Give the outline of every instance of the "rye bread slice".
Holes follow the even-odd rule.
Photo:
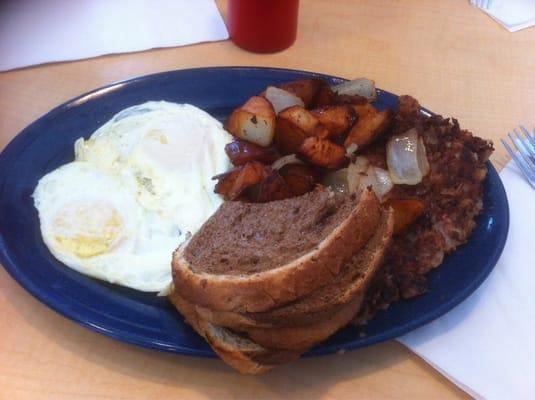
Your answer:
[[[309,294],[337,276],[351,257],[363,247],[375,231],[381,217],[381,206],[371,190],[366,190],[358,195],[338,196],[328,189],[321,187],[314,191],[299,197],[262,204],[254,204],[238,202],[225,202],[189,241],[178,248],[173,255],[173,279],[176,290],[187,301],[213,310],[241,312],[262,312],[281,306]]]
[[[213,323],[233,329],[251,332],[251,328],[275,328],[294,327],[303,325],[308,326],[330,318],[342,308],[356,298],[363,296],[380,265],[391,241],[393,226],[393,211],[389,209],[384,211],[376,231],[361,251],[354,255],[343,272],[326,285],[307,296],[291,303],[266,312],[252,313],[240,313],[211,310],[201,306],[196,306],[197,313],[204,319]]]
[[[267,371],[275,366],[289,362],[299,358],[301,352],[268,349],[254,342],[247,338],[232,332],[226,328],[220,327],[205,321],[196,314],[194,307],[190,304],[182,299],[174,290],[168,297],[174,305],[184,317],[189,325],[200,335],[204,338],[224,362],[240,372],[246,374],[259,374]]]
[[[347,325],[355,316],[359,310],[364,298],[364,294],[360,293],[347,303],[337,308],[337,310],[326,316],[321,320],[309,325],[291,326],[276,328],[248,328],[244,331],[250,339],[259,345],[275,349],[303,352],[324,341],[340,329]]]
[[[249,328],[242,332],[233,330],[213,324],[203,319],[195,310],[195,306],[180,297],[175,291],[170,297],[171,300],[197,332],[203,336],[218,355],[227,363],[239,370],[245,365],[245,369],[255,371],[259,367],[255,366],[251,369],[251,362],[261,365],[263,370],[292,360],[324,340],[349,323],[357,313],[363,300],[364,296],[360,294],[321,321],[308,325],[267,329],[263,328]],[[235,364],[239,359],[239,369]],[[193,313],[195,319],[190,321]]]

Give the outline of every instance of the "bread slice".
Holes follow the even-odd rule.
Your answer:
[[[170,300],[185,318],[195,331],[205,339],[224,362],[240,372],[246,374],[259,374],[265,372],[274,367],[294,360],[298,358],[302,352],[274,350],[266,348],[246,338],[234,333],[229,330],[210,323],[198,317],[193,307],[179,296],[175,290],[169,296]]]
[[[173,280],[177,291],[187,301],[213,310],[241,312],[262,312],[281,306],[309,294],[337,276],[353,255],[363,247],[375,231],[381,217],[381,207],[375,195],[368,189],[358,195],[338,196],[328,189],[320,187],[314,191],[299,197],[262,204],[251,204],[239,202],[226,202],[218,210],[189,241],[177,249],[173,255]]]
[[[355,316],[360,308],[364,297],[363,294],[359,294],[346,304],[342,306],[336,311],[324,319],[310,325],[292,326],[277,328],[247,328],[245,332],[249,338],[259,345],[276,349],[292,351],[304,352],[327,339],[340,329],[347,325]]]
[[[243,332],[234,331],[211,323],[205,320],[199,315],[195,313],[195,306],[182,299],[178,293],[174,292],[170,297],[172,301],[198,333],[202,335],[216,352],[228,363],[238,370],[244,366],[249,370],[253,362],[261,365],[262,370],[293,359],[295,354],[299,355],[327,338],[351,321],[358,311],[363,299],[362,294],[356,297],[323,320],[310,325],[269,329],[259,328],[249,328]],[[196,320],[190,321],[191,317],[184,314],[184,310],[195,315]],[[255,366],[253,370],[259,368]]]
[[[341,316],[349,308],[348,304],[354,302],[356,298],[362,298],[371,280],[382,263],[383,257],[390,243],[393,229],[393,214],[391,209],[384,211],[377,230],[362,250],[353,256],[346,269],[327,285],[296,301],[266,312],[254,313],[240,313],[211,310],[201,306],[196,306],[196,310],[200,317],[210,322],[233,329],[245,331],[249,333],[255,332],[252,338],[262,344],[270,343],[259,338],[259,328],[294,328],[302,325],[309,328],[312,324],[331,319],[337,314],[339,321],[345,321]],[[278,330],[283,334],[275,333],[279,337],[291,336],[291,331]],[[341,325],[346,325],[342,322],[328,326]],[[361,305],[358,301],[357,309]]]

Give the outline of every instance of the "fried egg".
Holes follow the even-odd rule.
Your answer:
[[[172,252],[185,238],[188,232],[195,233],[222,203],[222,199],[214,193],[211,177],[231,166],[223,148],[232,139],[220,123],[205,112],[191,105],[162,102],[145,103],[123,110],[100,128],[89,139],[79,138],[75,144],[75,161],[53,171],[41,178],[34,192],[34,203],[38,211],[43,240],[53,255],[65,265],[87,275],[143,291],[161,291],[171,283],[171,264]]]

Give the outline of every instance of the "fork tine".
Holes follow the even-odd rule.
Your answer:
[[[526,128],[522,125],[520,125],[520,128],[528,140],[531,145],[532,146],[527,146],[532,148],[529,149],[533,151],[530,152],[531,155],[535,157],[535,139]]]
[[[518,150],[518,152],[527,165],[530,170],[530,172],[535,171],[535,163],[529,155],[528,149],[523,140],[520,136],[516,128],[513,131],[516,136],[514,139],[510,132],[508,135],[511,140]]]
[[[503,139],[501,139],[502,144],[503,144],[506,149],[506,150],[515,162],[530,184],[535,190],[535,177],[533,177],[528,166],[524,164],[523,160],[519,157],[517,156],[516,152],[513,151],[507,142]]]
[[[527,137],[525,132],[523,132],[525,137],[525,138],[520,135],[515,128],[515,132],[519,140],[524,148],[526,157],[530,160],[532,165],[534,166],[533,171],[535,171],[535,150],[531,145],[530,141],[529,140],[529,135],[528,133]]]

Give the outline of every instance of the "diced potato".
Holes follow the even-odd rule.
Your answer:
[[[360,105],[369,103],[367,99],[364,97],[356,95],[347,95],[335,94],[333,101],[334,104],[343,104],[356,105]]]
[[[253,96],[242,106],[234,110],[227,121],[226,128],[231,134],[240,139],[266,147],[270,145],[273,139],[275,128],[276,115],[270,102],[265,98],[258,96]]]
[[[322,138],[329,138],[336,135],[334,135],[322,124],[320,123],[313,129],[312,134],[314,136],[316,136]]]
[[[394,113],[389,108],[383,111],[379,111],[369,103],[358,105],[353,106],[358,116],[358,120],[353,126],[344,143],[347,148],[352,144],[356,144],[360,150],[367,146],[383,134],[390,126],[393,119]]]
[[[342,105],[334,105],[326,106],[312,110],[312,114],[316,116],[322,125],[326,127],[330,134],[337,136],[345,133],[352,127],[355,122],[357,115],[353,107],[349,105]]]
[[[320,78],[309,78],[290,82],[280,85],[280,88],[285,90],[294,94],[303,100],[304,104],[307,109],[332,104],[336,97],[336,93],[331,88],[327,82]]]
[[[302,107],[298,106],[293,106],[282,111],[278,114],[277,118],[274,142],[277,149],[283,154],[289,154],[296,153],[302,143],[307,137],[315,135],[322,137],[328,137],[330,134],[326,128],[320,123],[318,118],[309,111]]]
[[[234,166],[239,166],[251,161],[257,161],[266,164],[270,164],[280,158],[279,152],[273,147],[263,147],[253,143],[237,139],[225,146],[225,151]]]
[[[317,174],[309,166],[302,164],[287,164],[279,170],[279,174],[284,178],[294,196],[298,196],[306,193],[312,190],[315,185],[315,178]]]
[[[275,147],[284,155],[296,153],[302,142],[309,136],[303,130],[290,119],[284,117],[279,114],[277,119],[274,140]]]
[[[278,171],[273,171],[256,185],[252,187],[248,190],[248,196],[250,201],[257,203],[262,203],[289,198],[294,196],[287,183]]]
[[[331,141],[314,136],[305,139],[301,145],[298,153],[301,158],[317,166],[328,169],[337,169],[346,161],[346,153],[345,148],[331,142]]]
[[[384,203],[385,207],[392,207],[394,214],[394,227],[393,231],[395,235],[403,232],[422,215],[426,208],[425,204],[422,200],[414,198],[415,199],[389,199]]]
[[[261,182],[270,172],[270,168],[256,161],[252,161],[213,178],[218,180],[218,182],[215,186],[214,192],[220,194],[227,200],[235,200],[248,188]]]
[[[321,87],[325,85],[325,82],[318,78],[309,78],[305,79],[299,80],[285,83],[279,86],[280,88],[290,92],[302,99],[306,107],[312,106],[319,91]]]
[[[309,176],[301,175],[288,175],[283,178],[288,186],[293,196],[299,196],[309,192],[314,188],[314,183]]]
[[[322,85],[321,85],[311,105],[311,106],[316,107],[320,107],[333,104],[335,100],[336,95],[331,88],[326,82],[322,81]]]
[[[306,132],[311,133],[319,122],[318,118],[313,114],[309,111],[302,107],[298,106],[293,106],[283,111],[280,116],[283,118],[289,119]]]

